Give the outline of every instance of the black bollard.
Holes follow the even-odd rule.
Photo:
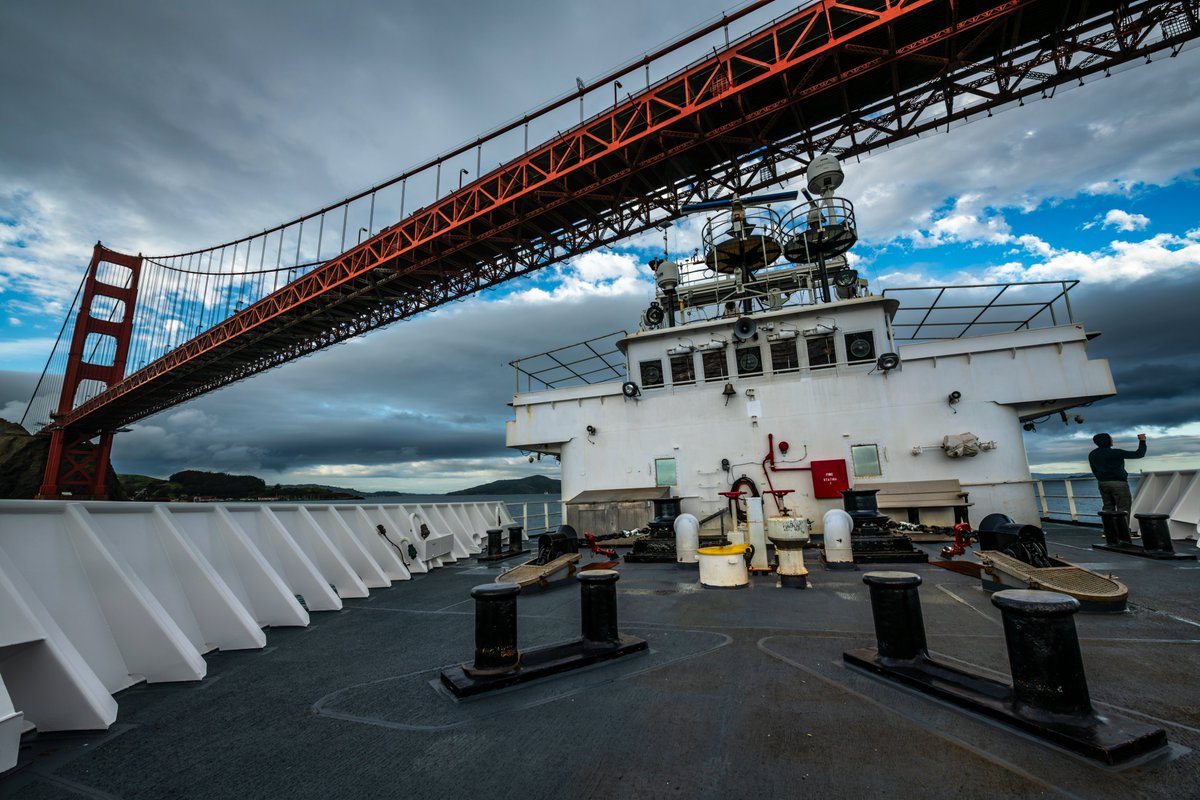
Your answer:
[[[494,556],[499,555],[503,550],[502,535],[503,537],[503,530],[499,528],[487,529],[487,556]]]
[[[1098,511],[1103,527],[1103,534],[1107,545],[1114,547],[1118,547],[1121,543],[1116,522],[1116,518],[1124,516],[1122,512],[1108,511]]]
[[[521,650],[517,649],[517,597],[521,586],[511,583],[495,583],[475,587],[471,593],[476,601],[475,661],[472,665],[461,664],[442,670],[440,674],[441,683],[457,698],[464,698],[615,659],[634,653],[648,650],[647,642],[637,637],[618,634],[615,584],[620,574],[610,570],[586,570],[578,575],[581,587],[582,638]]]
[[[872,591],[872,604],[879,647],[843,652],[844,661],[895,682],[1000,721],[1055,744],[1112,765],[1166,748],[1166,732],[1106,709],[1103,717],[1092,710],[1072,615],[1080,608],[1077,600],[1064,594],[1011,589],[995,593],[992,601],[1002,613],[1013,685],[968,672],[957,666],[940,662],[926,653],[924,631],[917,596],[918,575],[886,571],[863,576]]]
[[[910,660],[927,655],[927,646],[918,590],[923,579],[913,573],[893,571],[866,572],[862,581],[870,587],[871,602],[879,657],[885,659]]]
[[[1073,616],[1080,607],[1079,601],[1067,595],[1051,592],[1024,590],[1006,590],[993,594],[992,603],[1001,610],[1013,684],[1013,709],[1024,716],[1041,717],[1053,715],[1087,716],[1093,714]]]
[[[1144,548],[1149,550],[1167,553],[1174,553],[1168,522],[1170,515],[1153,513],[1135,514],[1135,518],[1138,522]]]
[[[576,576],[581,588],[581,627],[584,646],[588,648],[610,648],[618,646],[620,642],[615,585],[620,576],[616,570],[584,570]]]
[[[475,601],[475,653],[471,672],[478,674],[498,674],[514,670],[520,664],[520,653],[517,646],[517,597],[521,590],[520,585],[513,583],[492,583],[474,587],[470,592]]]
[[[523,526],[519,525],[508,525],[509,541],[509,550],[513,552],[521,552],[523,544]]]
[[[1132,545],[1127,513],[1122,511],[1099,511],[1099,515],[1103,524],[1106,543],[1111,546]]]

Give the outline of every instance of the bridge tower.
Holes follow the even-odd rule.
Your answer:
[[[133,317],[143,259],[110,250],[97,243],[86,275],[57,410],[51,417],[51,442],[39,498],[51,499],[68,495],[73,498],[108,499],[107,477],[114,431],[55,423],[74,409],[81,385],[86,381],[98,382],[108,389],[123,379],[132,335]],[[107,297],[110,303],[96,302]]]

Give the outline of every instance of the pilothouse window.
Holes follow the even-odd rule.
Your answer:
[[[807,338],[807,347],[808,361],[811,369],[819,369],[835,366],[836,360],[833,334],[826,334]]]
[[[793,371],[799,369],[799,359],[796,343],[794,339],[774,342],[770,344],[771,358],[771,368],[773,373],[779,373]]]
[[[723,380],[728,376],[728,372],[725,349],[719,349],[717,350],[704,352],[702,358],[702,363],[704,378],[707,382]]]
[[[744,347],[736,349],[736,360],[739,377],[758,375],[763,373],[761,352],[758,346]]]
[[[662,387],[664,384],[664,374],[661,360],[654,360],[652,361],[644,361],[639,363],[642,387],[649,388]]]
[[[690,384],[695,383],[695,377],[694,362],[691,354],[683,354],[670,357],[670,362],[672,378],[673,385]]]
[[[873,362],[876,357],[873,332],[867,330],[866,332],[850,333],[845,335],[845,343],[848,363],[858,363]]]

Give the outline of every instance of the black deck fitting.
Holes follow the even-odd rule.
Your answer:
[[[1099,515],[1104,527],[1105,544],[1092,544],[1093,549],[1097,549],[1161,560],[1196,560],[1196,555],[1176,553],[1173,548],[1168,525],[1169,515],[1145,513],[1135,515],[1141,530],[1143,545],[1137,545],[1132,542],[1126,513],[1118,511],[1099,511]]]
[[[517,599],[522,587],[513,583],[492,583],[474,587],[470,592],[475,601],[475,646],[474,663],[466,670],[477,675],[504,673],[514,670],[520,662],[520,653],[517,646]]]
[[[879,512],[876,497],[879,489],[867,489],[851,490],[842,490],[844,510],[852,517],[851,546],[853,561],[858,564],[909,563],[928,563],[928,554],[912,545],[911,537],[888,528],[889,517]]]
[[[619,637],[615,586],[620,574],[614,570],[587,570],[577,575],[581,590],[581,624],[582,640],[587,647],[604,648],[612,647],[619,643]]]
[[[993,595],[992,603],[1001,609],[1014,682],[1010,685],[939,663],[928,656],[917,591],[920,577],[908,573],[886,572],[864,575],[864,582],[870,585],[878,646],[842,653],[845,662],[1004,723],[1082,755],[1114,765],[1166,748],[1166,732],[1111,712],[1099,716],[1091,706],[1073,618],[1080,604],[1074,598],[1057,593],[1010,589]]]
[[[1030,590],[1003,590],[992,595],[992,603],[1001,611],[1013,683],[1013,705],[1017,712],[1028,715],[1088,715],[1092,709],[1073,616],[1081,608],[1078,600],[1065,594]]]
[[[620,574],[612,570],[586,570],[577,575],[581,590],[581,638],[521,652],[516,651],[516,596],[520,588],[514,584],[490,584],[472,589],[472,596],[476,598],[476,653],[474,666],[460,665],[440,671],[441,683],[457,697],[464,698],[565,672],[648,649],[647,643],[639,638],[620,634],[617,625],[616,584]],[[485,658],[491,654],[490,646],[480,646],[480,636],[507,637],[507,620],[501,620],[500,631],[492,631],[493,625],[485,630],[480,621],[480,611],[496,616],[492,606],[481,606],[479,593],[488,596],[499,594],[491,588],[499,586],[512,587],[512,651],[518,657],[510,668],[479,669],[481,648],[486,651]]]
[[[894,571],[867,572],[863,577],[863,582],[869,586],[879,656],[884,659],[912,660],[920,655],[927,655],[927,646],[918,589],[923,579],[913,573]]]
[[[507,526],[509,537],[508,549],[512,552],[517,553],[527,552],[523,547],[523,533],[524,529],[522,525],[513,524]]]
[[[522,540],[523,526],[508,526],[509,541],[506,547],[502,538],[506,530],[499,528],[487,529],[486,552],[478,557],[478,561],[497,561],[507,559],[530,552],[522,547]]]
[[[1102,511],[1098,512],[1103,526],[1105,540],[1109,545],[1132,544],[1127,512],[1121,511]]]

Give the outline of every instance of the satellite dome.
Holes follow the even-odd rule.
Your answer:
[[[808,191],[814,194],[822,195],[837,189],[843,184],[844,176],[840,163],[837,158],[829,154],[823,154],[814,157],[807,168]]]

